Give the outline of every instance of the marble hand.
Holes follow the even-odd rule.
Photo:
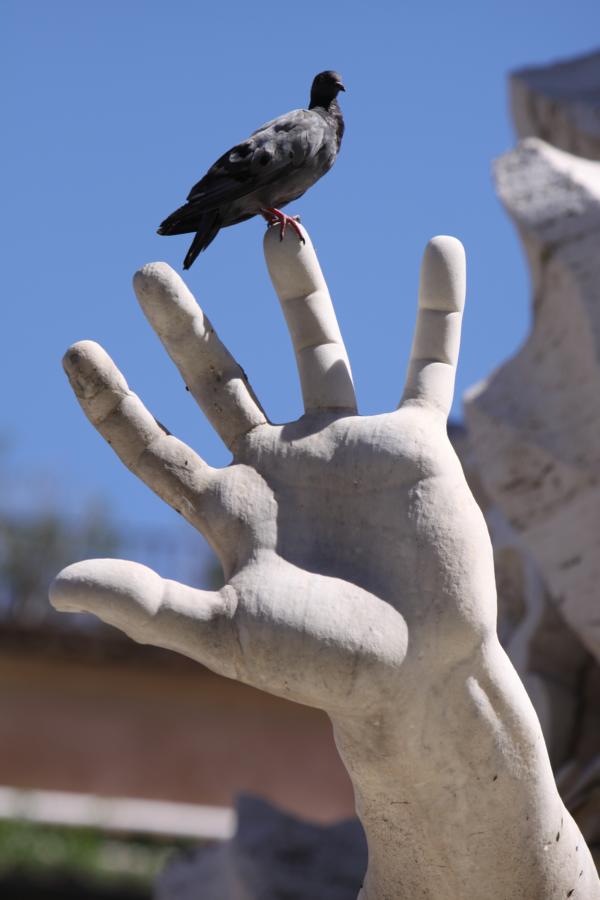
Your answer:
[[[304,415],[285,426],[270,423],[240,367],[225,348],[181,279],[165,264],[148,264],[133,281],[140,304],[194,397],[232,453],[232,464],[217,471],[155,421],[102,348],[88,341],[74,345],[65,355],[64,366],[84,412],[128,467],[205,536],[222,562],[226,585],[218,592],[203,591],[165,579],[133,561],[97,560],[76,563],[58,574],[50,593],[57,609],[91,612],[138,640],[181,652],[221,674],[329,712],[337,745],[354,785],[357,809],[367,836],[370,860],[360,900],[505,900],[510,897],[544,900],[575,895],[600,900],[594,866],[579,832],[556,791],[539,724],[525,692],[495,636],[496,601],[492,551],[483,517],[472,497],[445,430],[452,400],[465,288],[464,252],[456,239],[438,236],[427,245],[423,260],[416,328],[404,391],[398,409],[376,416],[358,416],[351,372],[327,288],[308,235],[269,229],[264,239],[267,264],[290,331],[302,387]]]

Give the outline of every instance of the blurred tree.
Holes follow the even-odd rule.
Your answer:
[[[126,557],[153,567],[167,577],[207,589],[218,589],[224,583],[220,564],[206,543],[186,525],[169,528],[151,526],[129,528],[116,524],[110,511],[102,501],[91,501],[76,519],[62,511],[68,491],[54,472],[22,470],[17,461],[18,455],[14,439],[0,428],[0,623],[30,626],[51,622],[62,632],[66,628],[88,626],[98,632],[106,629],[97,619],[86,615],[76,616],[70,621],[56,613],[48,602],[48,586],[60,569],[69,564],[85,558]]]
[[[53,618],[54,614],[48,602],[48,586],[58,571],[67,564],[85,558],[117,555],[121,542],[118,531],[104,507],[94,503],[84,513],[80,521],[74,523],[67,521],[55,511],[43,511],[36,515],[16,517],[0,514],[0,617],[6,621],[31,625]]]

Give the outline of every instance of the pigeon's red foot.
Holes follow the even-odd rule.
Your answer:
[[[278,225],[280,228],[280,241],[284,238],[288,225],[295,231],[302,243],[306,242],[298,223],[300,221],[299,217],[292,217],[275,208],[265,208],[260,211],[270,227]]]

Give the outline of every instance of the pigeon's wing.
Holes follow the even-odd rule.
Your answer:
[[[219,158],[200,181],[192,188],[188,196],[188,203],[199,209],[208,210],[236,200],[287,175],[295,169],[303,165],[318,152],[326,138],[326,123],[319,114],[307,110],[299,109],[266,123],[243,142],[233,147]]]

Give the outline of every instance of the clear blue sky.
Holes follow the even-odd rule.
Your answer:
[[[515,144],[507,110],[506,78],[509,70],[590,51],[600,26],[599,2],[437,2],[200,2],[165,0],[4,0],[0,5],[0,65],[4,90],[2,154],[2,400],[0,431],[9,445],[3,459],[5,503],[31,507],[51,499],[73,513],[92,495],[104,497],[122,521],[170,527],[178,518],[128,473],[83,417],[63,377],[60,360],[68,344],[81,338],[101,341],[154,414],[214,464],[227,464],[228,454],[204,420],[138,308],[131,289],[132,271],[149,260],[164,259],[180,270],[188,237],[159,238],[154,230],[219,154],[266,120],[306,103],[312,75],[327,67],[342,72],[348,91],[341,97],[348,129],[334,170],[293,207],[311,232],[332,292],[353,366],[362,413],[391,409],[400,395],[412,332],[420,255],[427,238],[438,233],[456,234],[465,244],[469,262],[469,291],[457,396],[512,353],[528,330],[529,306],[527,275],[517,237],[493,192],[491,161]],[[262,221],[254,220],[223,232],[187,275],[189,284],[247,374],[274,422],[296,418],[301,408],[293,354],[261,257]]]

